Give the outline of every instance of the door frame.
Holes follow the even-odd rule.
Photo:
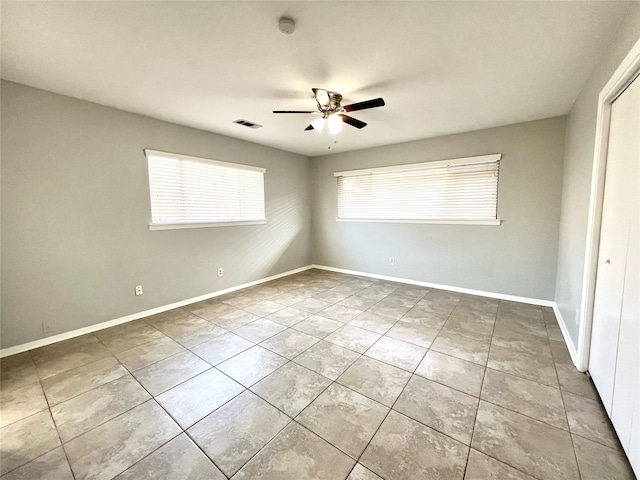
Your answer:
[[[612,103],[636,77],[640,72],[640,38],[615,71],[599,94],[598,103],[595,144],[589,207],[583,282],[582,289],[578,343],[577,350],[578,370],[583,372],[588,370],[593,318],[593,312],[599,249],[607,158]]]

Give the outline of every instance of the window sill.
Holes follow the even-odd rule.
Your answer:
[[[417,224],[437,224],[460,225],[485,225],[496,226],[501,224],[501,219],[487,220],[432,220],[410,219],[350,219],[336,218],[336,222],[385,223],[394,223]]]
[[[256,225],[267,224],[266,218],[265,220],[248,221],[226,222],[193,223],[181,223],[159,224],[149,224],[149,230],[163,230],[186,229],[198,228],[221,227],[237,226]]]

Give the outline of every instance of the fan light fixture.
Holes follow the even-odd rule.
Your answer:
[[[331,135],[339,133],[342,130],[343,122],[342,118],[336,114],[326,114],[323,116],[318,118],[311,123],[313,129],[320,133],[323,131],[325,125],[327,125],[329,134]]]
[[[330,135],[336,134],[341,131],[344,123],[359,129],[364,128],[367,124],[346,114],[350,112],[384,106],[385,102],[382,98],[378,98],[361,102],[355,103],[341,107],[342,95],[336,92],[317,88],[312,89],[317,105],[317,111],[281,110],[274,110],[273,113],[280,114],[310,114],[321,115],[308,126],[304,131],[315,130],[320,133],[327,123]]]

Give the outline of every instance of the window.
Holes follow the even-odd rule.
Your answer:
[[[264,168],[217,161],[149,150],[145,150],[148,161],[152,222],[149,229],[184,228],[247,224],[266,223],[264,197]]]
[[[340,172],[336,172],[338,187],[338,221],[361,221],[445,223],[501,224],[497,217],[497,191],[500,154],[468,158]]]

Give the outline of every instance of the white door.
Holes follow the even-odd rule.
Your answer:
[[[614,102],[612,106],[598,266],[596,285],[589,371],[624,448],[636,472],[640,471],[640,451],[633,451],[632,444],[637,445],[639,435],[640,397],[640,302],[639,261],[640,243],[638,235],[638,225],[640,221],[640,80],[636,79]]]

